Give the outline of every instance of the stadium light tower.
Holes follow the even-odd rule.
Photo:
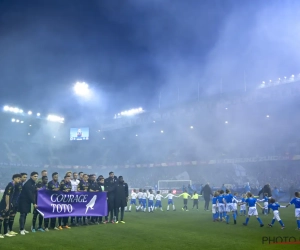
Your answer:
[[[79,96],[88,97],[91,93],[90,88],[89,90],[89,85],[87,83],[83,82],[77,82],[74,86],[74,90],[75,94]]]

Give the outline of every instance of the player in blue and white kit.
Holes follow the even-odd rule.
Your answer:
[[[234,193],[232,203],[233,201],[233,211],[235,212],[236,216],[238,216],[237,207],[238,202],[239,202],[237,197],[238,195],[238,193]]]
[[[256,204],[262,208],[263,208],[258,202],[257,204],[257,199],[253,197],[253,196],[249,191],[247,194],[247,199],[244,201],[248,204],[249,208],[248,213],[248,217],[246,219],[245,223],[242,224],[246,226],[247,226],[250,218],[250,216],[256,216],[256,217],[260,224],[260,227],[263,227],[264,225],[260,218],[259,218],[256,206]]]
[[[269,198],[270,198],[272,197],[268,197],[268,193],[265,193],[264,196],[264,198],[260,200],[257,201],[263,201],[264,203],[263,213],[264,215],[268,215],[268,208],[269,202]]]
[[[224,201],[224,191],[222,190],[219,191],[219,196],[217,198],[217,205],[219,213],[219,220],[222,221],[224,216],[224,220],[226,217],[226,213]]]
[[[148,194],[146,189],[144,189],[142,195],[142,208],[141,208],[145,213],[147,206],[147,200]]]
[[[245,201],[247,197],[246,198],[246,194],[243,194],[243,196],[241,200],[240,201],[240,213],[241,217],[242,215],[246,216],[246,205]]]
[[[297,222],[297,230],[300,230],[300,192],[295,192],[295,196],[286,207],[287,207],[292,204],[294,204],[295,208],[295,215]]]
[[[269,208],[273,210],[273,214],[274,216],[272,220],[271,224],[268,224],[269,227],[272,227],[274,225],[275,221],[275,219],[280,223],[281,227],[281,229],[284,229],[285,227],[279,215],[278,207],[279,208],[286,208],[286,206],[281,206],[277,203],[276,203],[274,198],[271,198],[270,200],[270,204],[268,205],[268,209]]]
[[[149,212],[153,212],[154,206],[153,199],[154,201],[154,195],[152,191],[153,190],[149,190],[148,197],[148,210]]]
[[[131,200],[130,198],[129,212],[131,212],[131,208],[133,204],[136,208],[137,207],[136,202],[137,195],[136,190],[137,189],[133,189],[133,190],[130,196]]]
[[[219,195],[219,193],[218,192],[214,192],[214,194],[212,200],[212,210],[213,218],[213,222],[217,221],[219,217],[219,214],[217,204],[217,198]]]
[[[137,208],[136,209],[137,212],[139,209],[143,209],[142,198],[143,194],[142,189],[139,189],[139,192],[137,194],[137,198],[139,202],[139,204]]]
[[[163,198],[163,197],[160,193],[160,191],[157,191],[157,193],[155,197],[156,202],[155,203],[155,210],[156,210],[158,206],[161,210],[162,211],[163,211],[161,202],[161,198]]]
[[[230,191],[231,190],[226,189],[226,195],[224,197],[224,202],[226,205],[226,214],[227,212],[226,217],[226,223],[229,224],[230,212],[234,213],[233,214],[234,222],[235,225],[236,223],[236,213],[233,208],[233,196]]]
[[[167,211],[169,211],[169,206],[172,205],[173,207],[173,211],[176,211],[175,206],[173,201],[173,197],[178,197],[174,195],[170,189],[169,192],[167,196],[163,198],[167,199],[166,198],[168,199],[168,202]]]

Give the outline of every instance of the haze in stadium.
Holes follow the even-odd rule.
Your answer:
[[[262,249],[263,244],[280,243],[276,237],[286,236],[299,242],[300,218],[300,199],[295,192],[300,192],[299,162],[300,158],[299,118],[300,74],[300,1],[265,1],[157,0],[153,1],[81,0],[64,1],[2,0],[0,4],[0,187],[0,249],[27,249],[31,247],[57,249],[62,246],[68,249],[93,248],[100,245],[108,249],[122,248],[193,249],[206,248],[233,249],[239,245],[245,249]],[[44,221],[42,215],[47,219],[47,192],[58,192],[51,183],[53,191],[35,190],[44,187],[43,181],[51,181],[53,172],[58,174],[59,188],[62,192],[98,191],[92,195],[88,192],[86,200],[59,201],[51,207],[65,212],[64,220]],[[20,173],[26,173],[39,206],[28,213],[25,192],[16,181]],[[230,195],[224,196],[224,207],[221,191],[230,190],[235,202],[231,202]],[[271,204],[280,203],[280,217]],[[218,200],[215,211],[212,205],[214,192]],[[88,175],[88,183],[80,178],[79,172]],[[4,190],[12,190],[9,205],[5,198],[9,192]],[[246,210],[241,209],[245,204],[244,196],[248,198]],[[290,202],[292,206],[283,210]],[[272,221],[273,216],[279,223]]]

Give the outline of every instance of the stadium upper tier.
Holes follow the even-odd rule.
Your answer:
[[[70,127],[79,126],[74,123],[49,123],[41,119],[25,120],[23,124],[12,123],[6,113],[2,113],[0,121],[0,155],[4,161],[30,163],[34,161],[52,164],[55,163],[84,165],[89,164],[111,165],[116,164],[160,162],[169,161],[179,161],[203,159],[210,159],[225,155],[229,157],[244,157],[260,155],[274,155],[299,150],[298,146],[290,146],[299,142],[298,128],[300,124],[299,113],[300,102],[299,98],[300,88],[296,83],[288,86],[279,86],[275,88],[268,88],[238,96],[222,96],[215,99],[209,99],[155,112],[146,112],[134,118],[115,119],[116,123],[128,122],[128,126],[121,125],[107,130],[101,130],[101,124],[91,121],[86,121],[86,125],[90,127],[90,141],[69,141]],[[132,122],[135,118],[137,122]]]

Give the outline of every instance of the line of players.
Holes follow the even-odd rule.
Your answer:
[[[179,197],[183,197],[184,205],[182,209],[182,210],[187,211],[188,211],[187,205],[188,199],[190,196],[193,201],[193,209],[195,206],[198,211],[198,207],[199,195],[195,192],[193,196],[190,195],[185,191],[181,194],[177,196],[173,194],[171,190],[169,190],[169,192],[165,197],[159,193],[161,192],[157,190],[156,195],[155,195],[151,189],[149,190],[143,189],[139,189],[138,193],[136,189],[133,189],[131,194],[130,197],[130,204],[128,210],[130,212],[133,205],[135,206],[136,210],[136,212],[141,211],[146,212],[148,207],[148,212],[152,212],[158,208],[162,211],[163,211],[162,204],[162,199],[168,199],[167,211],[169,211],[170,207],[170,205],[174,212],[176,209],[173,200],[174,197],[178,198]],[[137,201],[138,199],[138,203],[137,205]],[[154,201],[155,199],[155,203],[154,205]]]
[[[69,224],[69,217],[45,219],[38,211],[37,206],[37,190],[44,189],[55,191],[61,191],[65,192],[74,191],[99,192],[107,191],[108,201],[108,207],[109,213],[102,221],[102,216],[96,217],[71,217],[71,224],[74,226],[82,225],[103,224],[108,223],[108,215],[110,215],[110,223],[118,223],[119,209],[121,212],[121,218],[120,223],[126,223],[123,221],[124,213],[124,209],[128,200],[128,186],[124,181],[122,176],[116,178],[113,172],[109,172],[109,177],[105,180],[103,176],[99,176],[97,180],[95,175],[89,175],[81,173],[73,173],[73,178],[71,179],[72,172],[67,172],[62,181],[58,182],[58,172],[52,173],[52,180],[48,182],[47,171],[43,170],[41,179],[37,180],[38,176],[38,172],[32,172],[28,181],[26,173],[17,174],[13,175],[12,180],[6,187],[0,203],[0,238],[8,237],[12,237],[19,234],[13,231],[14,218],[18,211],[20,214],[20,234],[23,235],[30,233],[25,228],[27,214],[31,212],[31,206],[34,206],[31,230],[33,232],[40,231],[42,232],[49,231],[49,228],[55,230],[70,229]],[[4,229],[4,235],[2,235],[2,224]],[[38,227],[36,230],[36,224],[38,218]]]
[[[273,212],[273,217],[271,223],[267,225],[272,228],[276,220],[280,223],[282,229],[286,228],[280,217],[278,208],[285,208],[291,205],[295,205],[295,214],[297,225],[297,230],[300,230],[300,192],[295,192],[295,196],[288,205],[282,206],[276,202],[274,198],[270,197],[269,198],[266,192],[263,199],[258,199],[249,192],[243,195],[241,199],[237,199],[237,193],[231,194],[230,190],[227,189],[225,192],[222,190],[215,191],[212,200],[212,207],[213,221],[226,221],[227,224],[229,224],[230,218],[230,214],[232,214],[234,220],[234,224],[236,224],[237,217],[238,213],[238,206],[240,206],[240,215],[246,216],[246,211],[248,207],[248,214],[246,220],[242,225],[247,226],[251,216],[255,216],[262,228],[264,225],[258,214],[256,206],[257,204],[263,210],[263,214],[267,215],[270,208]],[[264,206],[260,206],[259,202],[263,202]]]

